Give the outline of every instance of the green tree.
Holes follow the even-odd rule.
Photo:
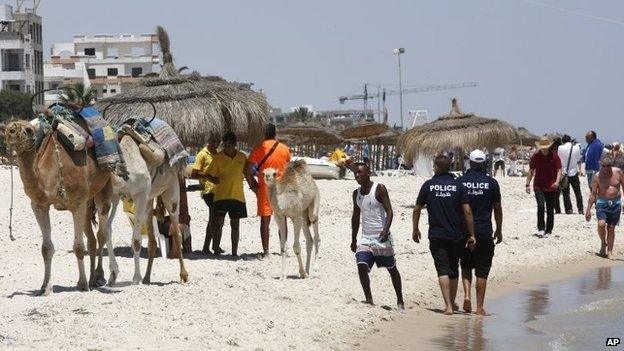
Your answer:
[[[31,119],[32,113],[30,102],[31,95],[17,91],[3,90],[0,93],[0,123],[10,119]]]
[[[305,107],[300,107],[296,109],[295,110],[295,111],[290,113],[290,121],[293,122],[311,122],[314,116],[312,112],[310,111]]]
[[[84,106],[89,106],[94,102],[95,96],[94,92],[91,87],[87,87],[82,83],[77,83],[69,87],[70,89],[64,89],[64,94],[60,95],[60,101],[63,103],[69,103],[71,102],[75,103],[84,104]]]

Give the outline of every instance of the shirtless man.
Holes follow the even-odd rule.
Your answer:
[[[596,203],[596,216],[598,220],[598,232],[601,242],[600,255],[612,259],[615,232],[615,228],[619,223],[620,217],[622,210],[622,189],[624,189],[624,174],[622,170],[613,166],[613,158],[609,155],[605,155],[600,160],[601,169],[592,181],[592,190],[585,215],[587,221],[591,221],[591,207]]]

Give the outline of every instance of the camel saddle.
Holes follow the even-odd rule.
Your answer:
[[[124,135],[128,135],[134,139],[138,146],[141,154],[144,158],[151,166],[158,167],[164,163],[166,154],[164,150],[156,143],[151,134],[140,130],[135,122],[133,125],[127,124],[123,124],[118,131],[118,138]]]
[[[114,131],[100,115],[98,110],[93,107],[86,107],[79,111],[73,111],[64,106],[56,105],[48,109],[44,113],[39,115],[35,144],[38,149],[48,131],[57,131],[58,140],[66,146],[70,151],[80,151],[92,148],[99,168],[105,171],[114,173],[126,179],[128,174],[118,141],[115,137]]]

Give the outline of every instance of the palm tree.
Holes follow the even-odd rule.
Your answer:
[[[95,97],[95,93],[91,87],[87,87],[82,83],[77,83],[72,86],[69,86],[70,89],[66,89],[64,94],[60,95],[59,99],[63,103],[77,103],[82,104],[85,106],[90,106],[94,101]]]
[[[290,114],[290,121],[295,122],[308,122],[312,120],[314,116],[312,112],[310,111],[305,107],[300,107],[296,109],[295,110],[295,111]]]

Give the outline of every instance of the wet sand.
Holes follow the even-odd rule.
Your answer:
[[[621,306],[624,301],[624,259],[611,261],[596,257],[592,257],[586,260],[563,266],[532,270],[517,276],[504,283],[489,288],[485,308],[492,315],[484,317],[458,313],[450,317],[442,315],[440,310],[431,308],[386,325],[375,335],[364,342],[364,350],[390,349],[395,350],[513,350],[523,349],[536,350],[583,350],[604,347],[607,337],[624,337],[624,317]],[[458,301],[461,297],[462,291],[460,286]]]

